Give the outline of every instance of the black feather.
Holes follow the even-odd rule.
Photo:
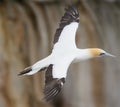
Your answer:
[[[30,67],[28,67],[26,68],[17,75],[20,75],[18,76],[23,75],[30,72],[31,70],[32,72],[32,68]]]
[[[64,10],[66,11],[64,15],[60,21],[59,27],[56,31],[53,43],[55,44],[58,40],[63,29],[66,25],[68,25],[73,22],[78,22],[79,24],[79,13],[75,5],[71,5],[69,6]]]
[[[61,79],[54,79],[50,82],[48,83],[50,84],[46,84],[44,91],[44,96],[45,94],[44,100],[48,102],[52,101],[60,92],[62,88],[65,81],[65,79],[63,78]],[[64,80],[64,81],[63,82],[63,80]]]
[[[45,76],[45,80],[46,78],[45,83],[44,94],[45,96],[43,100],[47,101],[48,102],[52,101],[60,92],[62,88],[64,83],[65,83],[65,78],[59,78],[61,79],[55,78],[53,78],[52,74],[53,66],[55,66],[51,64],[51,66],[50,64],[47,70]]]

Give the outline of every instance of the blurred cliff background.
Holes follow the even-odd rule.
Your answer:
[[[0,0],[0,107],[120,107],[120,0],[57,0]],[[107,51],[117,56],[116,58],[106,57],[93,59],[76,64],[72,64],[69,69],[67,80],[61,94],[55,99],[58,99],[51,104],[42,103],[41,99],[43,98],[44,78],[44,73],[38,73],[32,76],[26,76],[18,77],[17,74],[26,67],[45,57],[50,54],[53,44],[53,37],[57,27],[58,29],[59,22],[64,13],[64,9],[66,5],[73,3],[77,3],[77,6],[80,13],[80,24],[77,33],[76,41],[79,48],[84,48],[97,47],[102,48]]]

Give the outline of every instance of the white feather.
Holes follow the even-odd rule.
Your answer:
[[[54,45],[53,52],[55,50],[56,51],[60,51],[58,50],[65,51],[67,48],[67,50],[73,48],[73,49],[76,48],[75,38],[77,29],[79,24],[80,23],[74,22],[70,23],[72,24],[66,25],[63,29],[63,30],[60,35],[58,42]]]
[[[38,72],[39,70],[45,67],[48,67],[50,65],[51,61],[51,56],[49,56],[35,63],[32,67],[32,71],[29,72],[24,75],[31,75]]]
[[[53,67],[53,73],[52,71],[53,75],[53,78],[64,78],[62,77],[66,78],[67,72],[69,66],[73,60],[73,58],[70,59],[68,56],[67,58],[69,58],[69,60],[65,59],[66,60],[62,59],[58,61],[57,60]]]

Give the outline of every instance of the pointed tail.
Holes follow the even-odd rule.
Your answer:
[[[51,60],[50,61],[51,57],[52,56],[49,56],[37,62],[33,65],[26,68],[18,74],[19,76],[22,75],[32,75],[38,72],[39,71],[45,70],[50,64]]]

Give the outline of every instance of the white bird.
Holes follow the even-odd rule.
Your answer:
[[[101,56],[105,56],[105,55],[114,57],[115,56],[108,53],[101,49],[97,48],[79,49],[77,47],[75,41],[75,37],[76,33],[79,23],[79,15],[78,11],[74,5],[70,5],[72,6],[67,6],[69,7],[65,9],[65,13],[60,22],[59,28],[56,31],[54,39],[54,46],[51,54],[47,57],[37,62],[33,65],[27,68],[26,68],[21,72],[17,75],[32,75],[36,73],[45,69],[48,69],[46,70],[45,79],[45,87],[44,91],[45,97],[44,99],[47,101],[51,101],[52,100],[58,95],[62,88],[65,81],[67,75],[67,71],[69,67],[69,66],[72,62],[76,62],[86,60],[92,58]]]

